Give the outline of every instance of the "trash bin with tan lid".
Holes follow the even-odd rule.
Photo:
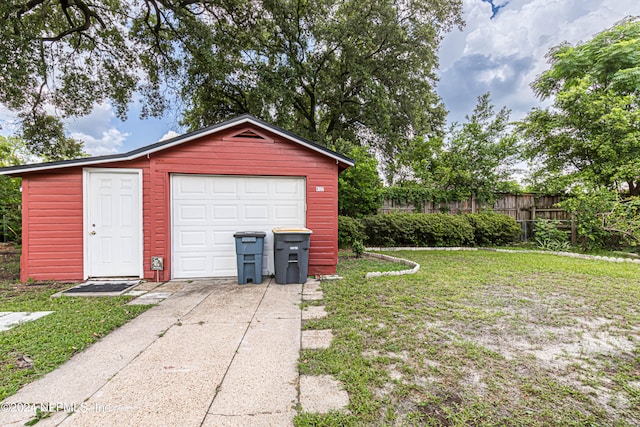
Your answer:
[[[276,283],[281,284],[305,283],[308,275],[308,257],[310,245],[310,237],[313,232],[309,229],[302,227],[277,227],[272,230],[274,235],[274,251],[275,279]]]

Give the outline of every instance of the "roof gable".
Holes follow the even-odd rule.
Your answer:
[[[289,141],[303,146],[335,160],[340,166],[341,170],[354,165],[354,160],[342,155],[276,126],[269,124],[250,115],[246,114],[206,128],[152,144],[126,153],[111,155],[91,157],[62,161],[31,164],[0,168],[0,175],[14,175],[19,176],[27,173],[44,171],[81,166],[93,166],[103,164],[130,161],[192,141],[245,123],[247,126],[239,128],[237,132],[225,137],[225,140],[234,140],[274,142],[273,138],[268,137],[267,133],[273,133]]]
[[[271,142],[275,142],[272,138],[258,131],[253,127],[248,126],[241,129],[235,133],[229,136],[223,137],[224,140],[237,141],[256,141]]]

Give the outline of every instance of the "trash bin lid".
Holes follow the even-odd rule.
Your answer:
[[[239,231],[234,234],[234,237],[264,237],[266,236],[266,232],[258,231]]]
[[[307,228],[301,227],[277,227],[272,229],[273,233],[280,234],[311,234],[314,232],[313,231]]]

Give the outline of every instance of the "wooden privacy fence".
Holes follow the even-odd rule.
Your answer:
[[[21,205],[6,205],[1,207],[0,208],[0,242],[17,241],[21,232],[20,228],[21,214],[20,215]]]
[[[384,214],[399,212],[445,213],[458,214],[483,212],[487,210],[511,216],[522,226],[522,240],[527,241],[532,235],[535,220],[540,219],[558,220],[561,224],[561,228],[571,231],[571,241],[575,245],[576,237],[576,229],[575,222],[569,213],[554,206],[563,199],[561,195],[543,196],[528,193],[526,194],[500,194],[494,203],[479,202],[474,196],[462,201],[444,202],[439,203],[426,201],[417,209],[414,205],[401,201],[387,199],[383,201],[383,206],[379,209],[379,213]]]

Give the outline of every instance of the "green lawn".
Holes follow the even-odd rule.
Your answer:
[[[351,398],[348,412],[325,415],[301,414],[295,419],[298,426],[344,425],[511,426],[615,426],[640,425],[640,265],[565,258],[551,255],[485,252],[407,252],[389,253],[421,263],[421,271],[417,275],[364,280],[364,273],[385,262],[341,257],[339,272],[345,280],[322,283],[328,319],[310,321],[304,326],[311,329],[332,328],[335,338],[329,350],[303,351],[300,364],[301,372],[307,374],[330,374],[342,381]]]
[[[61,284],[31,285],[17,284],[13,281],[0,281],[0,311],[54,311],[54,313],[34,321],[21,324],[8,331],[0,332],[0,400],[15,393],[21,386],[38,378],[51,371],[67,360],[73,355],[149,308],[149,306],[128,306],[124,304],[132,297],[75,298],[71,297],[50,298],[51,295],[70,286]]]

